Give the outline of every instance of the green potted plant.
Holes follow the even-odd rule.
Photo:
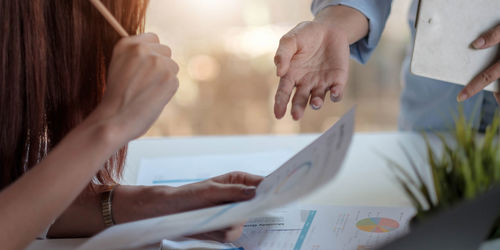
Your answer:
[[[499,132],[500,122],[500,114],[496,112],[493,122],[486,130],[484,134],[480,134],[473,127],[471,122],[467,120],[460,110],[459,115],[455,120],[455,128],[449,134],[439,133],[434,133],[442,145],[442,151],[432,147],[426,134],[423,134],[426,143],[427,161],[432,173],[432,179],[430,183],[426,183],[414,160],[407,149],[403,147],[403,151],[410,162],[411,170],[407,170],[397,163],[388,159],[389,164],[393,170],[399,184],[405,192],[417,210],[414,221],[418,221],[439,210],[448,208],[459,202],[476,197],[500,182],[500,136]],[[500,238],[500,217],[492,228],[488,239]]]

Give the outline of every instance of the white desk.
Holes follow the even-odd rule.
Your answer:
[[[415,156],[415,160],[422,160],[425,150],[423,142],[419,134],[411,133],[395,133],[376,133],[372,134],[364,133],[356,134],[342,169],[337,178],[323,189],[301,202],[316,204],[343,205],[408,206],[409,202],[394,181],[392,173],[388,167],[382,154],[399,162],[404,166],[408,166],[408,162],[401,151],[400,144],[404,144],[408,149],[417,150],[420,154]],[[211,154],[244,153],[283,150],[297,152],[315,139],[318,134],[308,135],[270,136],[184,137],[171,138],[143,139],[135,141],[129,145],[129,153],[124,178],[124,184],[135,184],[141,158],[177,156],[191,156]]]
[[[356,134],[342,169],[336,179],[322,189],[299,202],[305,204],[328,205],[358,205],[381,206],[410,206],[409,201],[394,180],[391,170],[387,166],[386,161],[381,155],[385,155],[407,167],[408,163],[400,147],[402,143],[414,153],[416,162],[422,162],[425,150],[423,141],[418,134],[410,133],[395,133]],[[123,184],[135,184],[140,161],[143,158],[174,156],[193,156],[203,154],[247,153],[252,152],[275,151],[279,149],[298,151],[304,147],[319,135],[268,136],[186,137],[169,138],[141,139],[130,143]],[[42,242],[36,242],[28,249],[67,249],[82,243],[81,239],[73,242],[54,240]]]

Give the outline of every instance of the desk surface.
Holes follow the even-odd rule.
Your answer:
[[[427,173],[424,162],[424,143],[420,135],[413,133],[406,133],[392,132],[390,133],[359,133],[355,135],[346,159],[341,170],[335,180],[313,194],[299,201],[301,204],[324,205],[356,205],[379,206],[409,206],[410,202],[398,186],[384,158],[388,157],[405,167],[409,167],[408,161],[402,153],[401,144],[413,153],[415,160],[421,164],[424,173]],[[141,158],[146,158],[172,156],[190,156],[212,154],[243,153],[283,150],[287,150],[297,152],[318,137],[317,133],[308,135],[297,135],[275,136],[271,135],[255,136],[224,136],[157,138],[150,138],[140,139],[130,143],[129,148],[123,182],[125,184],[135,184]],[[36,242],[28,249],[46,249],[50,248],[67,249],[69,241],[59,241],[64,244],[59,245],[58,240]],[[82,244],[82,240],[75,240],[74,245]]]
[[[420,135],[413,133],[405,133],[393,132],[389,133],[359,133],[355,135],[342,169],[336,179],[316,193],[299,202],[327,205],[359,205],[382,206],[407,206],[411,204],[397,185],[384,157],[388,157],[398,162],[405,167],[409,167],[408,161],[403,154],[401,147],[403,145],[415,154],[415,160],[421,163],[425,171],[424,158],[425,154],[424,143]],[[146,158],[176,156],[191,156],[211,154],[244,153],[283,150],[294,152],[299,151],[320,135],[311,134],[307,135],[265,136],[186,137],[145,139],[137,140],[130,144],[123,184],[135,184],[141,159]]]

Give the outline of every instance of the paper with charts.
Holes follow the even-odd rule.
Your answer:
[[[220,229],[260,215],[271,209],[281,207],[310,193],[332,180],[340,169],[350,145],[354,130],[354,119],[355,111],[353,108],[331,127],[313,142],[287,161],[279,168],[266,177],[258,187],[256,197],[249,201],[234,203],[160,217],[142,220],[118,225],[111,227],[90,239],[78,249],[124,249],[142,246],[160,241],[165,238],[174,239],[179,236],[188,235]]]
[[[245,249],[273,250],[278,249],[309,250],[318,250],[322,249],[335,250],[361,250],[374,249],[387,243],[409,232],[409,222],[415,213],[415,209],[408,207],[382,207],[330,206],[322,206],[318,207],[298,207],[282,208],[271,211],[266,215],[249,220],[245,226],[241,237],[233,245]]]

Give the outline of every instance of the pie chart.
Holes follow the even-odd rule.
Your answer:
[[[399,228],[399,223],[393,219],[380,217],[369,217],[371,218],[367,218],[357,221],[356,226],[359,230],[367,232],[376,233],[385,233],[393,231]]]

